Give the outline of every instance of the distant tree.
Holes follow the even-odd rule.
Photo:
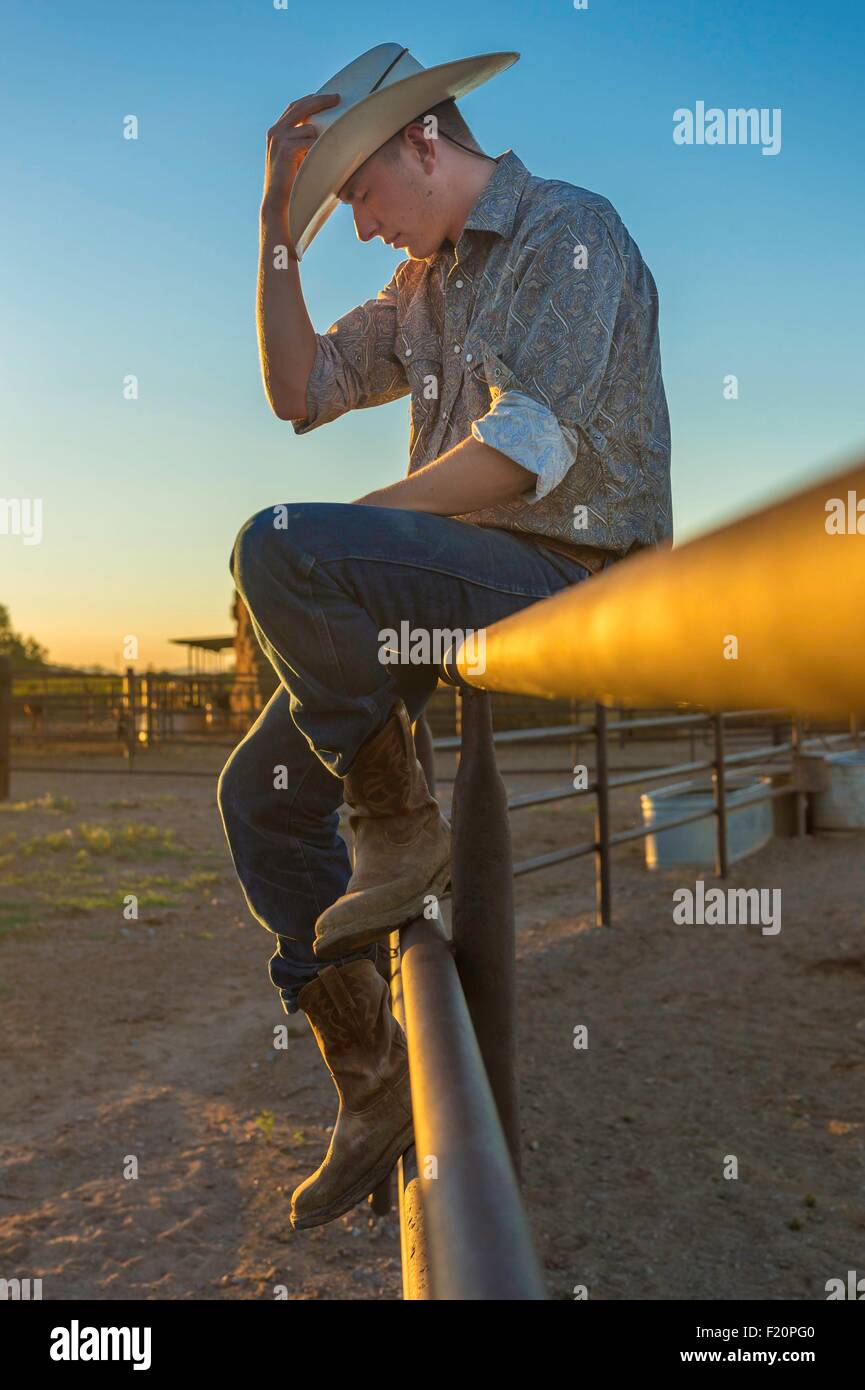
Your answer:
[[[47,664],[48,651],[32,637],[24,637],[12,629],[10,613],[6,605],[0,604],[0,655],[10,656],[14,669],[21,670],[36,669]]]

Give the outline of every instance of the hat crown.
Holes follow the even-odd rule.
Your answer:
[[[425,70],[406,48],[396,43],[383,43],[372,48],[352,61],[327,81],[315,94],[338,93],[341,100],[335,105],[306,118],[319,135],[356,104],[377,91]]]

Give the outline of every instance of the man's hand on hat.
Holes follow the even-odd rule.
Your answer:
[[[339,101],[339,94],[312,94],[291,103],[267,132],[265,171],[262,211],[263,216],[283,216],[287,210],[291,189],[302,161],[318,134],[307,118]]]

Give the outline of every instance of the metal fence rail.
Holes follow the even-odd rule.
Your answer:
[[[416,1144],[400,1162],[398,1176],[404,1297],[413,1299],[532,1300],[545,1298],[543,1281],[519,1195],[520,1141],[515,1033],[516,1025],[514,918],[505,790],[496,765],[488,698],[469,692],[461,717],[465,754],[460,763],[453,795],[452,938],[447,941],[439,918],[417,921],[391,937],[392,996],[394,1012],[407,1034]],[[419,721],[414,738],[431,789],[436,789],[433,744],[426,723]],[[492,828],[488,841],[478,829],[478,820]],[[486,911],[476,911],[482,898]]]
[[[671,706],[684,701],[711,709],[746,709],[751,706],[781,706],[805,714],[836,719],[862,707],[865,684],[865,538],[856,530],[841,535],[827,530],[827,507],[832,498],[865,497],[865,462],[673,550],[645,552],[519,612],[486,630],[484,672],[462,642],[452,664],[462,681],[477,688],[549,697],[588,696],[608,703]]]

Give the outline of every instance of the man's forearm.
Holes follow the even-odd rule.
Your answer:
[[[298,264],[290,251],[287,210],[270,208],[263,203],[260,217],[260,253],[257,298],[257,324],[260,358],[265,392],[273,410],[282,419],[300,418],[306,415],[306,385],[316,354],[316,336],[303,299]]]
[[[499,451],[469,436],[449,451],[400,481],[356,499],[358,504],[384,506],[451,516],[495,505],[513,498],[530,489],[536,481],[536,475]]]

